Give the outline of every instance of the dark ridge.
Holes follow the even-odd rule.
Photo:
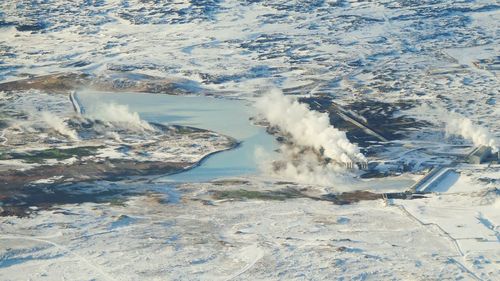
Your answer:
[[[37,22],[33,23],[29,23],[17,24],[16,27],[17,30],[22,32],[29,31],[37,31],[46,29],[49,25],[47,23],[43,22]]]

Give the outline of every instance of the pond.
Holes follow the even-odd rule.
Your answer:
[[[127,105],[131,111],[136,112],[146,121],[172,125],[185,125],[209,130],[232,137],[242,142],[237,148],[211,155],[197,167],[182,173],[161,177],[155,181],[190,182],[202,182],[221,178],[243,176],[259,173],[258,162],[255,156],[255,150],[259,147],[270,153],[277,149],[278,145],[272,136],[266,133],[263,127],[254,126],[249,119],[254,115],[253,107],[247,101],[200,96],[179,96],[155,94],[129,93],[88,92],[77,92],[78,101],[84,107],[97,103],[113,103]]]

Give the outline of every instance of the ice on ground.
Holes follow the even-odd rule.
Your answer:
[[[498,189],[493,188],[472,192],[469,185],[466,193],[460,193],[452,194],[448,193],[432,196],[419,202],[411,201],[398,202],[420,222],[434,229],[455,244],[456,249],[459,253],[458,259],[478,277],[484,280],[494,280],[500,272],[498,262],[500,258],[499,234],[500,217],[497,204],[498,196]]]
[[[499,72],[498,0],[466,1],[281,1],[67,1],[48,1],[0,1],[0,81],[11,81],[52,73],[78,72],[101,76],[124,76],[113,80],[118,88],[127,86],[126,75],[150,75],[166,79],[188,79],[183,87],[191,93],[250,99],[261,94],[262,87],[276,86],[288,95],[312,96],[327,95],[342,105],[364,100],[437,106],[458,114],[487,129],[492,138],[500,139]],[[168,193],[138,197],[124,206],[117,204],[70,204],[43,211],[28,218],[0,217],[0,279],[160,279],[309,279],[417,279],[467,279],[496,280],[500,276],[498,228],[499,223],[498,164],[484,165],[462,165],[438,187],[438,193],[419,200],[380,200],[345,206],[301,198],[283,201],[239,200],[216,201],[190,200],[190,192],[203,193],[203,183],[180,187],[185,195],[178,205],[161,205],[161,197]],[[444,139],[444,131],[435,126],[409,132],[408,138],[377,149],[377,176],[386,173],[402,176],[391,184],[383,183],[381,190],[412,177],[407,171],[423,172],[433,166],[451,164],[466,153],[469,143],[459,139]],[[14,98],[0,91],[0,108],[8,115],[21,112],[26,102],[34,103],[37,111],[45,111],[48,106],[57,117],[73,111],[57,94],[24,92]],[[63,140],[57,131],[38,132],[27,119],[0,132],[1,149],[28,142]],[[403,113],[421,120],[442,121],[436,112],[416,107]],[[110,132],[106,137],[112,142],[136,143],[137,138],[123,138]],[[27,164],[11,160],[8,167],[21,170]],[[283,185],[269,180],[267,190]],[[110,150],[102,149],[102,156],[113,157]],[[6,160],[0,160],[0,171],[5,171]],[[0,115],[0,126],[4,126],[5,116]],[[156,92],[171,92],[161,86]],[[64,139],[65,147],[72,140]]]
[[[194,199],[215,186],[187,184],[182,187],[184,204],[163,205],[154,194],[134,198],[124,206],[95,204],[66,205],[51,211],[43,211],[29,220],[10,217],[2,218],[0,239],[9,243],[1,243],[0,251],[3,262],[0,268],[0,276],[14,278],[27,276],[33,278],[64,276],[69,279],[128,280],[145,279],[160,280],[167,276],[173,279],[200,279],[225,280],[232,278],[237,280],[254,279],[283,280],[311,278],[328,281],[333,275],[337,278],[378,280],[391,278],[402,279],[468,279],[479,276],[485,280],[493,280],[499,273],[495,265],[498,253],[493,230],[484,226],[484,231],[461,236],[451,230],[449,234],[460,241],[460,249],[456,247],[454,241],[432,226],[420,223],[414,216],[425,221],[439,220],[448,232],[448,225],[471,224],[478,222],[478,218],[462,219],[466,213],[454,208],[457,198],[464,198],[459,202],[466,208],[477,206],[479,199],[486,200],[491,197],[478,197],[473,202],[464,203],[470,197],[433,197],[427,200],[429,206],[421,205],[420,200],[395,202],[386,207],[381,200],[341,206],[322,201],[301,198],[282,201],[253,199],[238,201],[214,201],[210,204]],[[497,223],[496,215],[490,211],[494,202],[483,201],[479,218],[484,222]],[[475,244],[484,246],[485,252],[463,244],[470,239],[479,239]],[[399,208],[401,203],[412,215]],[[274,188],[264,183],[263,188]],[[426,214],[437,211],[431,217]],[[486,251],[488,245],[495,248]]]

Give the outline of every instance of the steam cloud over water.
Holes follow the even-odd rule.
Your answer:
[[[299,103],[296,99],[283,95],[279,90],[274,90],[258,99],[255,104],[258,111],[269,123],[271,127],[275,127],[283,134],[287,136],[288,144],[281,145],[279,159],[273,159],[274,166],[262,151],[256,151],[256,155],[267,171],[273,171],[274,175],[292,179],[298,182],[324,185],[328,185],[336,182],[343,181],[343,176],[347,174],[347,170],[343,164],[352,164],[356,162],[366,162],[366,158],[361,153],[359,147],[348,140],[345,133],[330,125],[328,114],[310,110],[307,105]]]
[[[446,116],[445,120],[446,124],[445,129],[447,135],[458,135],[473,142],[477,146],[483,145],[491,147],[493,152],[498,152],[498,145],[496,139],[489,133],[487,129],[477,124],[475,124],[469,119],[457,113],[449,112]]]
[[[136,112],[131,112],[127,106],[113,103],[109,103],[105,104],[100,104],[96,106],[86,109],[86,114],[91,118],[103,121],[108,122],[116,126],[127,129],[145,131],[153,131],[154,129],[150,124],[140,118],[139,114]]]

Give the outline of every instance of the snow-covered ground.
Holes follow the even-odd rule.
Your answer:
[[[412,200],[397,199],[364,201],[348,205],[335,205],[329,201],[306,198],[229,200],[214,198],[212,190],[279,190],[287,184],[266,176],[249,178],[248,182],[223,185],[203,182],[177,185],[163,181],[147,182],[146,194],[129,196],[123,202],[68,204],[36,211],[29,217],[0,217],[0,280],[52,280],[56,279],[95,280],[333,280],[497,280],[500,275],[500,165],[493,163],[475,165],[456,162],[479,140],[500,138],[499,73],[500,33],[500,4],[495,0],[461,1],[442,0],[428,1],[397,0],[369,1],[340,0],[286,1],[187,0],[183,1],[101,0],[91,1],[0,1],[0,83],[54,73],[81,72],[99,77],[108,77],[144,74],[168,80],[182,79],[185,92],[251,100],[273,85],[289,95],[311,96],[326,95],[342,106],[361,101],[410,104],[394,114],[428,122],[426,126],[406,132],[403,139],[386,144],[367,160],[379,162],[378,173],[391,172],[392,178],[347,180],[341,188],[310,185],[291,185],[318,196],[344,189],[367,189],[375,192],[407,190],[429,165],[453,165],[425,198]],[[49,91],[23,90],[14,96],[0,92],[2,112],[13,114],[26,111],[25,105],[51,114],[34,120],[39,122],[73,114],[70,101]],[[466,140],[447,135],[444,123],[451,124],[458,120],[467,125]],[[9,130],[0,126],[0,146],[13,145]],[[140,189],[141,182],[108,183],[130,189]],[[50,136],[32,133],[32,141]],[[23,168],[24,163],[12,161],[10,167]],[[176,150],[176,144],[169,143],[165,148]],[[62,130],[70,142],[73,134]],[[200,155],[193,149],[192,160]],[[409,165],[411,170],[398,169]]]
[[[177,132],[172,128],[170,134],[154,128],[124,105],[99,101],[97,105],[87,108],[88,114],[80,115],[75,113],[70,99],[65,95],[49,94],[38,91],[24,91],[16,94],[0,97],[0,103],[2,107],[0,111],[11,124],[3,130],[4,146],[9,146],[16,152],[35,150],[41,150],[54,147],[62,148],[92,146],[98,147],[97,156],[103,159],[134,159],[138,161],[163,161],[195,163],[208,154],[230,147],[233,140],[223,135],[202,130],[196,131]],[[3,160],[2,164],[8,165],[12,160]],[[15,118],[17,113],[26,118]],[[86,126],[91,129],[82,128],[81,122]],[[73,122],[73,127],[67,125],[68,122]],[[91,124],[97,120],[102,124]]]
[[[134,198],[122,206],[99,204],[64,205],[50,211],[43,211],[31,218],[4,217],[0,223],[1,258],[0,277],[4,280],[32,279],[37,280],[69,279],[74,280],[208,280],[366,280],[476,280],[496,280],[499,273],[498,221],[499,217],[498,194],[491,190],[473,194],[433,195],[426,199],[411,200],[367,201],[352,205],[335,205],[329,202],[303,198],[280,200],[245,200],[213,199],[208,191],[244,189],[260,191],[274,189],[265,183],[239,183],[225,186],[213,184],[189,184],[176,189],[182,193],[181,203],[160,203],[170,198],[164,192]]]
[[[1,8],[0,46],[1,60],[0,76],[5,80],[14,80],[21,76],[80,70],[96,73],[108,71],[134,71],[166,77],[188,78],[207,88],[226,91],[228,95],[250,95],[261,89],[263,85],[274,84],[292,93],[297,86],[300,92],[327,93],[345,101],[363,97],[384,100],[421,100],[459,110],[475,120],[494,125],[488,116],[499,113],[496,104],[498,92],[498,2],[493,0],[469,1],[258,1],[184,1],[174,2],[142,1],[84,1],[77,3],[54,1],[3,1]]]

